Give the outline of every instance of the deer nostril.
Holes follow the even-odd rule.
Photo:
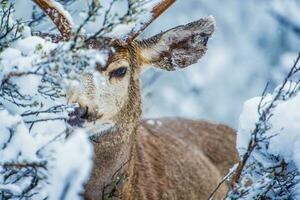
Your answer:
[[[86,121],[89,116],[88,115],[88,108],[86,107],[77,107],[79,108],[75,108],[73,112],[69,113],[69,119],[66,121],[72,126],[80,126]]]
[[[204,44],[206,47],[209,37],[206,37],[204,40]]]
[[[75,108],[75,111],[74,111],[76,115],[80,118],[85,119],[88,117],[88,107],[78,107],[80,108]]]

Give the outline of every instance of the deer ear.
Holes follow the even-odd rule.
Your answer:
[[[184,68],[188,66],[197,62],[205,53],[207,49],[207,42],[213,33],[215,29],[215,22],[214,17],[210,16],[188,24],[176,27],[165,32],[163,32],[148,39],[139,42],[141,50],[141,54],[143,65],[153,65],[165,70],[171,71],[177,68]]]

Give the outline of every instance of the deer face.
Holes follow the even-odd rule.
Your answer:
[[[78,103],[80,107],[75,110],[75,114],[82,119],[83,125],[85,128],[90,129],[92,133],[93,130],[102,131],[100,130],[114,127],[117,122],[117,117],[128,101],[129,97],[129,88],[134,84],[133,79],[138,76],[137,65],[130,60],[135,58],[131,58],[135,55],[130,55],[128,47],[124,47],[113,45],[107,49],[113,49],[113,53],[111,52],[109,57],[104,65],[95,67],[95,71],[91,73],[83,73],[81,77],[79,86],[69,88],[67,92],[67,98],[69,103]]]
[[[134,40],[146,27],[176,0],[161,0],[152,8],[150,20],[142,22],[139,27],[131,30],[126,36],[126,40],[115,38],[104,44],[105,48],[98,45],[97,50],[102,51],[110,52],[107,60],[98,67],[97,66],[93,72],[83,73],[78,86],[69,88],[67,92],[67,98],[70,103],[78,103],[80,107],[74,111],[75,114],[80,120],[85,128],[92,134],[101,132],[101,128],[105,130],[127,124],[136,124],[140,117],[141,110],[140,99],[139,75],[143,68],[150,65],[161,69],[170,71],[186,67],[197,62],[203,56],[207,49],[206,45],[209,38],[215,30],[214,18],[210,17],[204,18],[186,25],[180,26],[161,33],[148,39],[140,41]],[[57,27],[63,37],[67,40],[72,38],[72,23],[62,10],[51,1],[41,0],[33,0],[52,20]],[[107,41],[104,37],[101,41]]]
[[[145,66],[152,66],[161,68],[161,69],[170,71],[179,68],[183,68],[197,62],[200,57],[205,53],[208,39],[212,34],[215,28],[214,22],[213,18],[209,17],[186,25],[177,27],[145,40],[132,42],[126,46],[114,45],[112,47],[114,51],[109,58],[105,67],[99,68],[93,73],[85,74],[82,76],[80,88],[69,92],[69,102],[78,103],[80,107],[77,113],[85,120],[84,127],[90,130],[92,135],[96,130],[98,133],[101,128],[114,127],[120,123],[120,118],[128,117],[131,108],[137,112],[140,110],[140,102],[139,75]]]

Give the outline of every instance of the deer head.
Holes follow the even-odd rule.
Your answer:
[[[148,66],[153,66],[165,70],[170,71],[186,67],[197,62],[200,57],[205,53],[208,39],[211,35],[214,29],[213,19],[209,17],[183,26],[180,26],[159,34],[148,39],[140,41],[136,40],[131,42],[126,46],[122,46],[116,43],[112,45],[115,51],[109,58],[106,66],[102,67],[93,74],[84,74],[82,81],[82,87],[79,89],[72,90],[69,100],[71,102],[79,103],[83,110],[81,112],[84,118],[93,122],[95,120],[105,123],[112,122],[118,124],[124,115],[124,107],[130,102],[127,109],[134,109],[138,113],[140,112],[139,108],[133,105],[138,103],[140,94],[139,81],[140,73]]]
[[[95,48],[100,52],[106,52],[107,57],[104,62],[95,67],[95,71],[81,74],[81,84],[75,87],[71,87],[67,93],[67,98],[70,103],[77,103],[81,106],[75,112],[75,116],[80,118],[83,123],[81,124],[97,143],[96,150],[95,168],[87,189],[94,187],[101,188],[105,182],[109,182],[115,171],[129,159],[133,139],[135,131],[140,122],[141,111],[140,78],[140,74],[145,68],[150,66],[157,67],[163,70],[171,71],[183,68],[195,63],[204,55],[207,49],[207,43],[215,29],[215,23],[213,17],[206,17],[194,22],[167,30],[145,40],[139,40],[135,38],[156,18],[176,0],[162,0],[153,7],[151,14],[151,18],[144,22],[137,28],[132,29],[125,38],[95,38],[86,41],[88,48]],[[71,21],[56,5],[52,0],[34,0],[34,2],[42,8],[51,18],[65,40],[72,38],[72,25]],[[102,137],[99,141],[97,136]]]
[[[156,18],[172,4],[176,0],[162,0],[157,2],[151,11],[151,17],[136,28],[128,32],[125,38],[94,38],[86,41],[88,48],[95,48],[102,52],[108,52],[105,62],[95,67],[95,71],[91,73],[83,73],[81,77],[81,85],[69,88],[67,95],[69,103],[78,103],[80,107],[75,111],[76,117],[80,117],[83,126],[91,135],[104,133],[113,129],[132,129],[139,123],[141,112],[140,83],[139,78],[141,72],[148,66],[158,67],[163,70],[171,71],[186,67],[197,62],[205,53],[207,49],[207,43],[215,29],[215,23],[213,17],[210,16],[188,24],[179,26],[160,33],[150,38],[142,40],[137,40],[136,37]],[[72,20],[54,0],[33,0],[51,19],[58,29],[61,34],[61,40],[68,40],[75,36],[71,29],[73,25]]]
[[[109,49],[113,49],[104,65],[98,67],[94,73],[83,74],[80,87],[70,89],[68,93],[68,101],[74,103],[79,103],[80,107],[77,113],[86,120],[83,126],[91,130],[91,132],[100,131],[97,125],[110,124],[110,127],[119,126],[124,124],[124,117],[127,118],[126,123],[132,123],[132,116],[136,116],[135,119],[139,119],[140,111],[140,96],[139,77],[141,72],[147,66],[153,66],[165,70],[170,71],[186,67],[197,62],[203,56],[207,49],[207,41],[213,33],[215,29],[215,25],[213,17],[207,17],[183,26],[179,26],[144,40],[135,40],[136,37],[157,17],[172,4],[175,0],[163,0],[156,5],[152,10],[152,18],[144,23],[139,29],[132,30],[126,38],[126,42],[116,39],[110,39],[108,46],[104,47],[98,46],[99,50],[104,48]],[[50,16],[62,35],[67,38],[71,37],[71,29],[72,25],[71,21],[51,0],[35,0],[36,3]]]

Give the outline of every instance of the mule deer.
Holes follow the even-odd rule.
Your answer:
[[[101,67],[96,74],[85,74],[82,79],[83,83],[81,88],[70,89],[68,97],[69,102],[77,102],[81,107],[75,112],[85,121],[83,126],[91,136],[95,151],[94,166],[92,174],[86,186],[85,199],[207,199],[209,195],[229,169],[237,160],[237,154],[235,148],[235,131],[225,125],[179,118],[167,118],[151,120],[141,120],[141,94],[139,74],[147,66],[152,65],[164,70],[170,71],[186,67],[197,62],[207,50],[207,43],[215,29],[215,23],[213,17],[207,17],[191,23],[168,30],[145,40],[134,40],[139,33],[174,2],[174,0],[163,0],[152,9],[153,18],[146,23],[140,29],[130,33],[125,42],[116,40],[109,42],[109,46],[115,49],[109,58],[106,65]],[[59,20],[53,20],[64,37],[71,38],[71,24],[61,11],[49,0],[33,0],[53,19],[58,16],[51,16],[51,9],[58,13]],[[219,199],[225,196],[227,188],[223,187],[215,197]],[[58,25],[61,21],[64,25]]]

